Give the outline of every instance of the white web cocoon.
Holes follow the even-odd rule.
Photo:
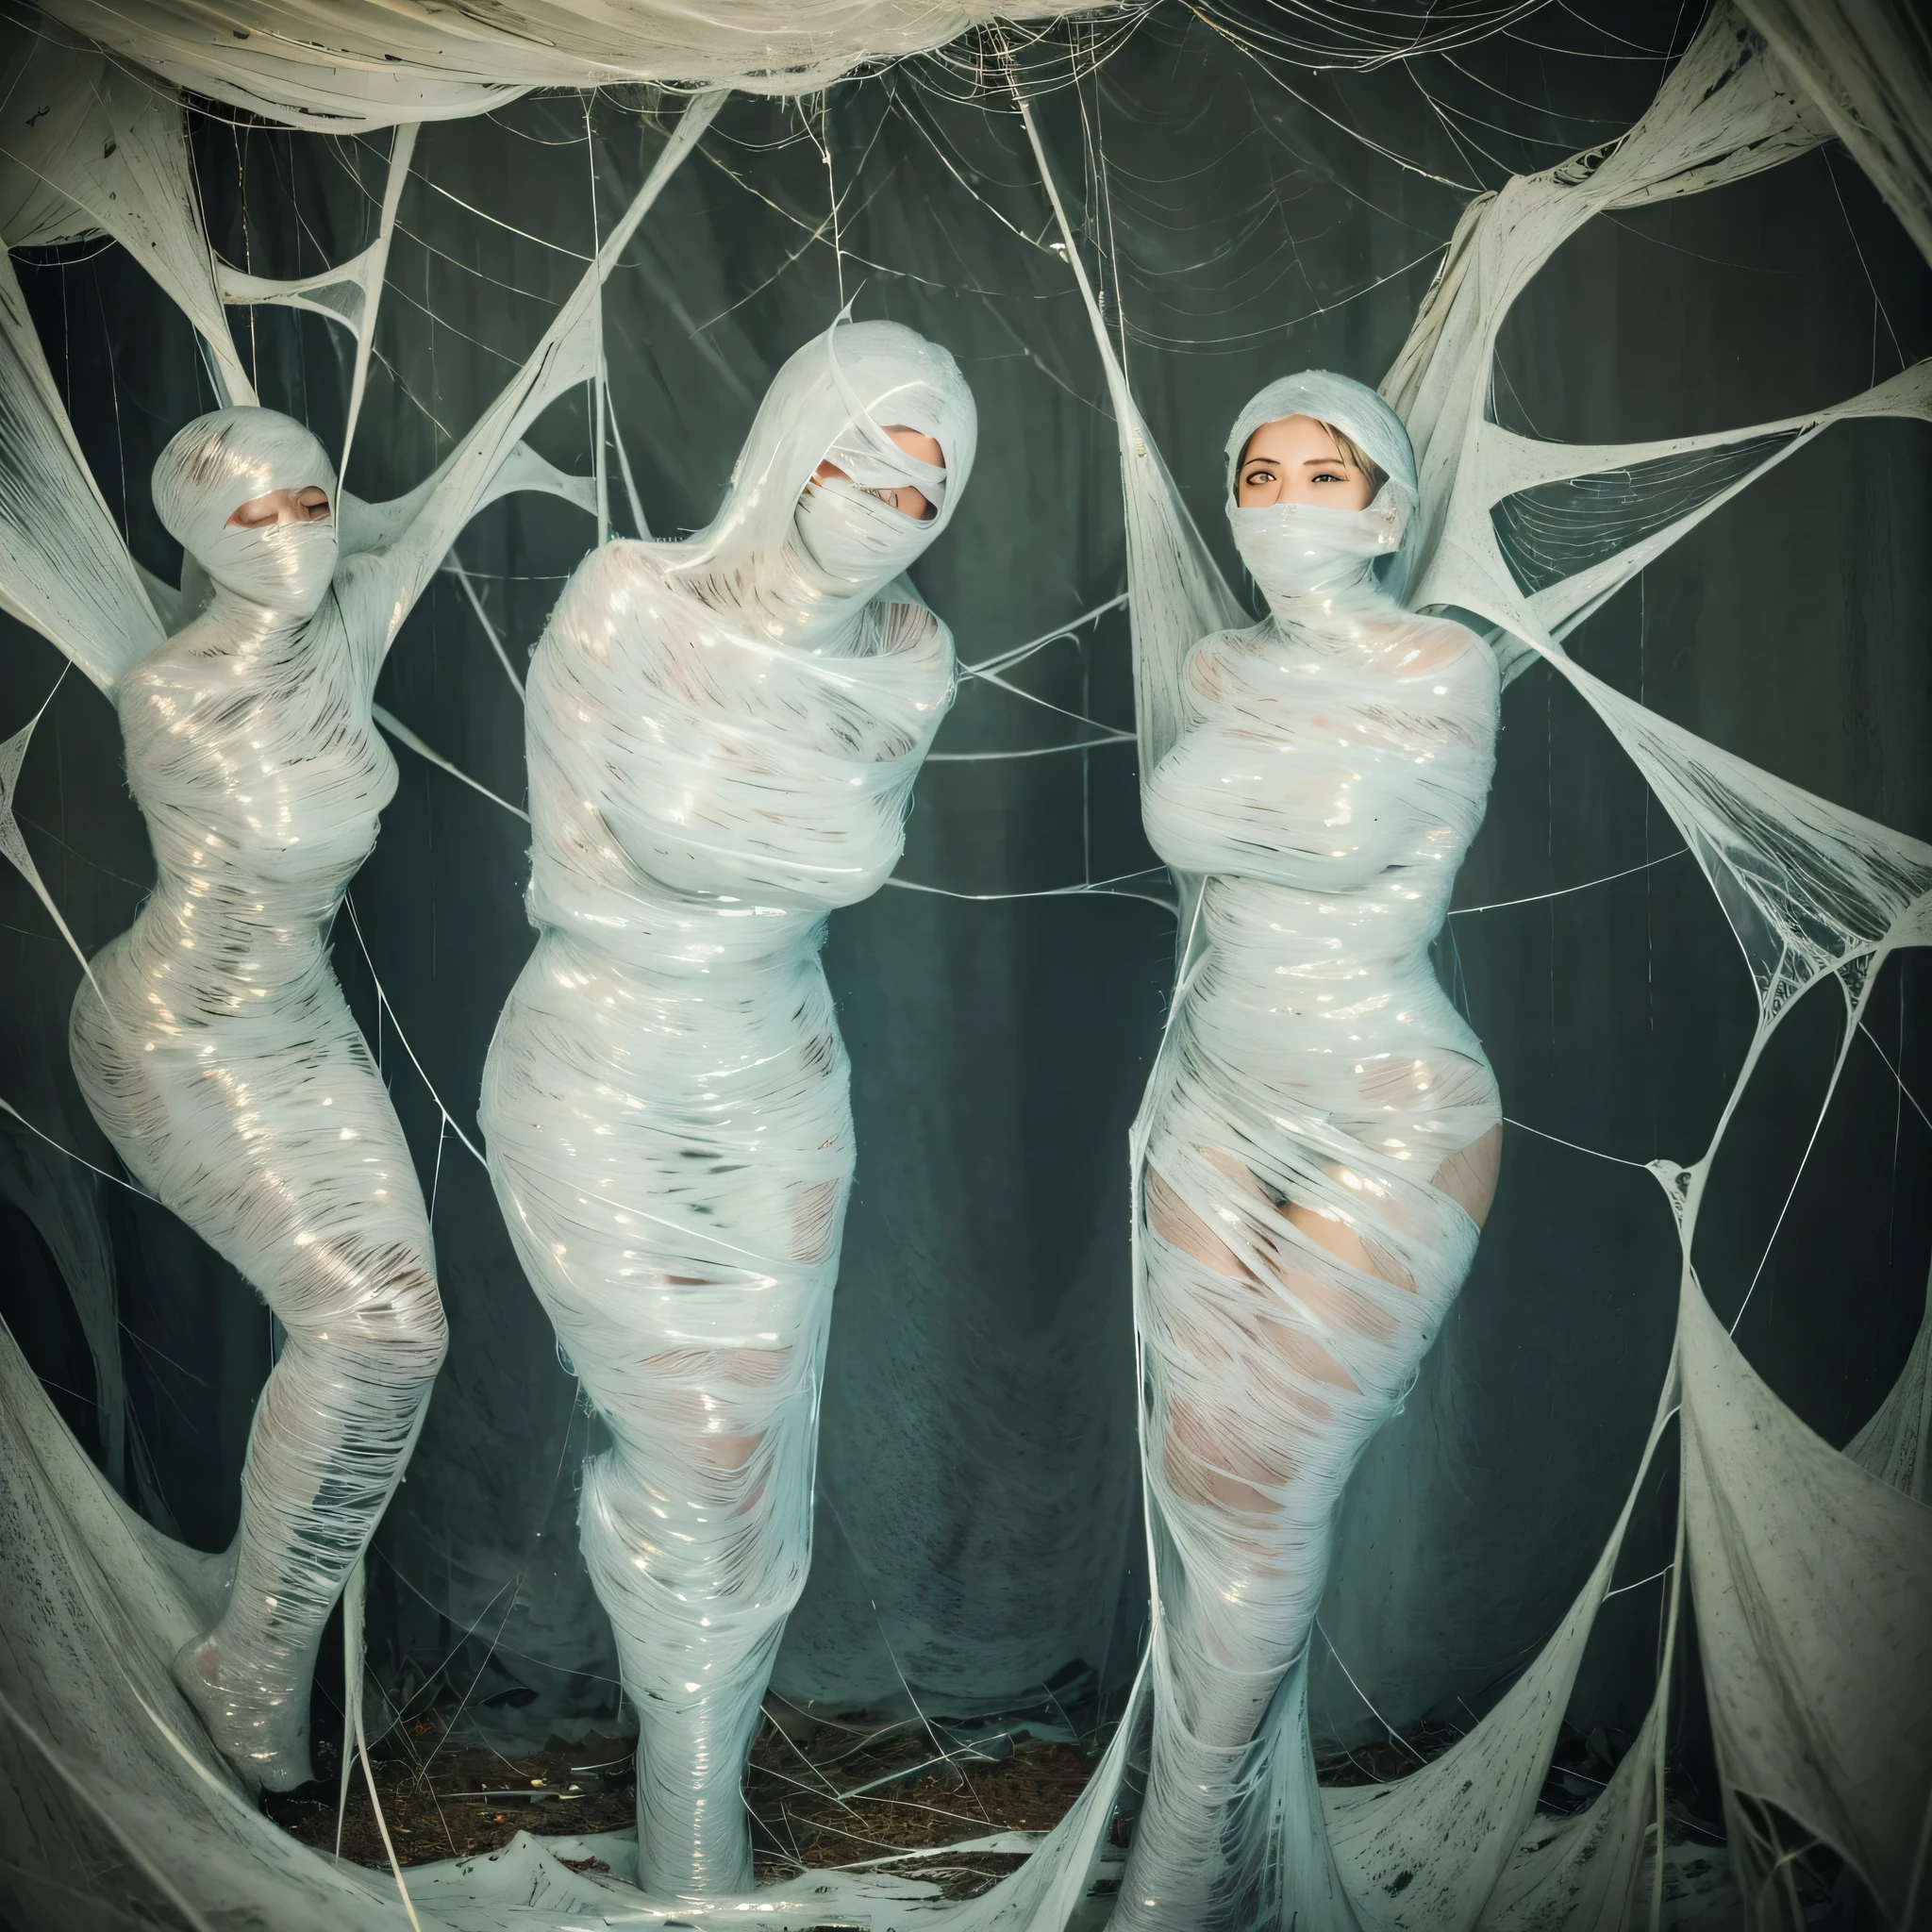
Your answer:
[[[639,1874],[654,1897],[714,1897],[748,1891],[754,1874],[741,1787],[776,1645],[808,1569],[818,1394],[855,1153],[844,1052],[818,954],[825,914],[872,895],[897,863],[910,789],[954,693],[951,634],[893,582],[944,524],[972,465],[973,403],[952,358],[894,324],[841,325],[794,354],[774,381],[715,522],[681,545],[603,544],[575,573],[532,658],[525,709],[533,837],[529,911],[541,936],[501,1014],[486,1062],[481,1113],[491,1175],[520,1260],[612,1441],[584,1470],[579,1537],[594,1588],[612,1623],[625,1691],[639,1711]],[[881,552],[848,574],[808,541],[823,457],[859,468],[849,446],[896,421],[934,437],[945,458],[942,508],[925,524],[842,484]]]
[[[8,603],[110,691],[122,713],[130,784],[148,819],[159,878],[131,928],[88,965],[70,1041],[84,1095],[132,1172],[248,1277],[280,1318],[287,1339],[255,1414],[243,1480],[242,1529],[225,1562],[179,1557],[199,1594],[188,1630],[174,1616],[142,1709],[208,1790],[305,1780],[309,1685],[322,1625],[409,1457],[444,1341],[426,1216],[394,1110],[328,967],[325,926],[370,841],[395,771],[374,730],[372,686],[403,620],[475,509],[508,488],[579,490],[517,441],[552,400],[598,375],[598,292],[631,234],[717,107],[708,95],[692,103],[650,175],[525,367],[435,475],[395,505],[338,504],[335,521],[257,532],[227,524],[235,503],[315,482],[337,496],[328,458],[301,426],[268,410],[232,409],[192,425],[157,468],[156,507],[219,590],[193,611],[178,591],[144,591],[68,426],[9,270],[0,287],[0,573]],[[11,803],[31,724],[0,749],[0,843],[74,943],[20,837]],[[208,259],[183,168],[174,257]],[[163,95],[143,125],[181,159],[179,105]],[[380,261],[363,257],[358,340],[367,346]],[[183,651],[162,639],[159,608],[200,627]],[[408,166],[405,136],[392,161],[382,249]],[[233,676],[212,690],[203,666],[218,654]],[[233,1772],[206,1749],[204,1725]]]
[[[1485,405],[1500,318],[1561,241],[1595,213],[1690,193],[1779,163],[1837,127],[1909,224],[1928,194],[1913,62],[1886,60],[1875,5],[1748,0],[1790,63],[1775,65],[1720,11],[1630,137],[1472,206],[1386,391],[1406,417],[1422,460],[1431,554],[1421,596],[1486,617],[1506,655],[1542,654],[1597,709],[1657,790],[1721,897],[1755,975],[1761,1022],[1726,1123],[1769,1030],[1807,987],[1836,974],[1853,1017],[1887,948],[1924,939],[1926,850],[1715,751],[1593,681],[1560,650],[1566,632],[1726,494],[1841,415],[1926,412],[1919,371],[1826,412],[1707,439],[1583,450],[1533,443],[1488,422]],[[1905,1799],[1931,1783],[1924,1511],[1928,1324],[1894,1391],[1845,1456],[1820,1443],[1756,1378],[1706,1304],[1685,1261],[1678,1357],[1660,1395],[1652,1446],[1681,1396],[1687,1454],[1676,1590],[1693,1574],[1740,1875],[1757,1892],[1782,1852],[1768,1800],[1840,1850],[1894,1920],[1909,1910],[1920,1824]],[[0,1762],[27,1807],[26,1856],[151,1916],[204,1923],[188,1891],[282,1926],[400,1925],[389,1883],[312,1859],[237,1796],[167,1674],[167,1657],[211,1621],[221,1591],[220,1559],[197,1559],[135,1520],[80,1455],[15,1349],[0,1342],[0,1515],[7,1600],[36,1607],[8,1651]],[[1439,1769],[1364,1792],[1316,1792],[1297,1685],[1280,1700],[1249,1777],[1241,1852],[1274,1924],[1603,1928],[1655,1921],[1664,1872],[1652,1848],[1667,1713],[1661,1694],[1609,1787],[1589,1811],[1558,1826],[1531,1818],[1541,1770],[1618,1544],[1614,1537],[1539,1659]],[[83,463],[9,275],[0,293],[0,595],[107,689],[160,641],[152,608]],[[8,120],[0,144],[21,168],[2,226],[16,242],[105,228],[141,255],[235,378],[216,279],[182,169],[178,107],[160,93],[134,101],[86,58],[42,155]],[[553,54],[485,26],[489,57],[440,67],[441,35],[384,8],[360,69],[269,32],[219,42],[175,8],[67,2],[151,64],[249,106],[291,101],[354,127],[466,110],[601,51],[575,44]],[[1184,656],[1199,637],[1240,619],[1108,354],[1122,435],[1144,773],[1175,737]],[[527,368],[426,488],[394,506],[342,505],[343,551],[383,552],[421,524],[420,571],[431,569],[545,401],[599,370],[591,305],[617,236]],[[905,1899],[859,1906],[869,1924],[1058,1928],[1081,1909],[1149,1684],[1075,1810],[1026,1869],[985,1898],[940,1912]],[[489,1874],[458,1869],[410,1880],[462,1924],[521,1924],[530,1908],[637,1916],[634,1896],[586,1874],[573,1885],[524,1845]],[[1585,525],[1629,477],[1642,529],[1572,572],[1539,491],[1578,481]],[[377,280],[364,261],[296,287],[237,292],[316,306],[369,341]],[[835,1891],[767,1893],[759,1924],[823,1924]],[[1659,1162],[1689,1257],[1699,1168]],[[886,25],[951,31],[952,12],[906,7]],[[378,58],[398,34],[408,43],[399,75]],[[23,1880],[63,1907],[53,1878]],[[805,64],[769,83],[805,85]]]
[[[1712,1143],[1694,1163],[1653,1162],[1672,1204],[1682,1247],[1680,1331],[1651,1445],[1681,1391],[1687,1448],[1679,1556],[1688,1549],[1740,1880],[1757,1913],[1774,1914],[1773,1874],[1785,1853],[1767,1798],[1840,1853],[1893,1914],[1922,1883],[1924,1795],[1932,1784],[1932,1638],[1922,1610],[1932,1580],[1932,1518],[1913,1506],[1927,1413],[1925,1330],[1890,1399],[1847,1455],[1829,1449],[1765,1389],[1711,1315],[1689,1262],[1705,1180],[1772,1030],[1806,989],[1835,974],[1847,1001],[1846,1049],[1878,963],[1891,947],[1931,940],[1932,848],[1811,795],[1651,713],[1582,670],[1559,641],[1686,531],[1832,423],[1858,416],[1932,417],[1932,371],[1921,365],[1832,408],[1731,432],[1624,446],[1552,445],[1502,429],[1487,413],[1497,335],[1510,306],[1564,240],[1591,217],[1733,182],[1808,150],[1845,116],[1820,110],[1819,62],[1799,84],[1728,8],[1719,8],[1628,136],[1473,203],[1383,391],[1407,422],[1422,475],[1424,554],[1412,601],[1486,619],[1506,672],[1542,657],[1584,696],[1643,773],[1711,882],[1753,974],[1759,1024]],[[1531,1824],[1556,1730],[1628,1517],[1626,1512],[1573,1609],[1508,1695],[1443,1758],[1398,1783],[1316,1797],[1300,1671],[1291,1676],[1254,1748],[1220,1848],[1241,1881],[1221,1922],[1242,1927],[1621,1926],[1661,1912],[1664,1862],[1645,1834],[1660,1813],[1665,1690],[1608,1790],[1561,1829]],[[1175,733],[1182,670],[1196,640],[1239,620],[1127,391],[1038,138],[1032,142],[1105,364],[1120,427],[1144,787]],[[1932,190],[1910,124],[1911,69],[1888,90],[1858,66],[1830,75],[1895,166],[1885,192],[1903,212]],[[1826,45],[1854,19],[1870,41],[1878,8],[1794,6]],[[963,1924],[1004,1924],[996,1894],[959,1910]],[[1184,917],[1185,988],[1208,960]],[[1158,1072],[1133,1146],[1138,1191]],[[1158,1694],[1168,1616],[1157,1593],[1154,1649]],[[1837,1616],[1848,1595],[1873,1604],[1854,1629]],[[1762,1710],[1786,1712],[1784,1729],[1753,1727]],[[1685,1565],[1670,1585],[1673,1642]]]

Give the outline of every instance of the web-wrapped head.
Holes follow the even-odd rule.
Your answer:
[[[869,594],[911,564],[947,526],[971,471],[976,446],[976,413],[971,391],[950,353],[897,323],[841,321],[797,350],[778,371],[758,413],[718,514],[708,526],[674,548],[668,569],[749,576],[787,551],[819,569],[850,594]],[[923,494],[932,513],[906,516],[880,504],[883,519],[852,503],[852,496],[909,488]],[[828,517],[816,503],[801,516],[802,501],[825,462],[841,472],[848,487],[835,493],[838,510]],[[888,431],[904,428],[938,444],[941,459],[936,465],[899,446]]]
[[[306,427],[277,410],[238,406],[196,417],[173,438],[155,463],[152,488],[160,523],[217,585],[264,607],[304,616],[316,608],[333,577],[338,553],[335,469],[322,444]],[[266,497],[320,490],[327,499],[326,512],[312,522],[237,523],[237,512]]]
[[[1312,369],[1274,381],[1251,398],[1236,418],[1225,450],[1226,508],[1237,546],[1257,582],[1270,597],[1305,594],[1362,575],[1360,566],[1368,565],[1374,588],[1401,602],[1408,575],[1420,497],[1410,437],[1393,410],[1372,390],[1348,376]],[[1307,418],[1348,438],[1380,475],[1370,502],[1360,510],[1338,510],[1304,503],[1281,503],[1247,509],[1240,502],[1241,469],[1251,441],[1264,425],[1295,417]]]

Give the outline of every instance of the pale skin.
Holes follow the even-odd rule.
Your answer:
[[[280,490],[243,503],[227,519],[228,527],[253,529],[286,524],[325,522],[331,510],[328,496],[321,487],[312,485],[296,490]]]
[[[1331,429],[1314,418],[1297,415],[1264,423],[1249,439],[1237,472],[1236,497],[1240,508],[1293,503],[1347,511],[1366,509],[1381,483],[1380,474],[1348,460]],[[1294,1474],[1289,1456],[1223,1442],[1208,1419],[1178,1402],[1173,1407],[1166,1454],[1168,1475],[1181,1492],[1241,1513],[1265,1514],[1272,1506],[1260,1484],[1275,1487]],[[1268,1284],[1151,1168],[1145,1182],[1149,1223],[1165,1241],[1220,1274],[1267,1291]],[[1412,1290],[1401,1264],[1372,1247],[1355,1226],[1327,1210],[1293,1201],[1277,1209],[1309,1241],[1351,1269]],[[1431,1181],[1481,1228],[1493,1200],[1503,1135],[1499,1125],[1441,1161]],[[1359,1326],[1365,1311],[1341,1289],[1294,1265],[1291,1252],[1280,1252],[1270,1269],[1314,1315],[1334,1324]],[[1292,1356],[1300,1373],[1344,1390],[1355,1386],[1344,1368],[1319,1342],[1274,1321],[1257,1321],[1252,1329],[1259,1339]],[[1202,1149],[1204,1158],[1264,1211],[1274,1205],[1251,1171],[1234,1156],[1219,1149]],[[1330,1177],[1366,1197],[1380,1191],[1370,1179],[1333,1165]]]
[[[944,456],[939,441],[906,425],[894,425],[884,427],[884,433],[899,449],[934,467],[943,466]],[[909,485],[892,489],[874,489],[868,491],[913,521],[925,521],[937,514],[937,508],[918,488]],[[833,479],[851,481],[844,471],[828,460],[820,462],[812,476],[814,481]]]
[[[1367,508],[1380,478],[1351,463],[1342,453],[1331,430],[1313,417],[1298,415],[1265,423],[1250,436],[1237,475],[1237,504],[1243,508],[1288,503],[1351,510]]]

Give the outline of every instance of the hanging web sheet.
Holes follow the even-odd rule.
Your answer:
[[[1603,506],[1582,505],[1580,538],[1549,539],[1527,494],[1624,474],[1666,462],[1630,491],[1645,561],[1755,472],[1680,463],[1741,447],[1760,469],[1844,414],[1925,412],[1915,372],[1835,409],[1717,438],[1557,455],[1498,433],[1483,418],[1488,365],[1504,309],[1557,242],[1595,210],[1711,184],[1803,150],[1817,125],[1789,82],[1708,29],[1613,179],[1614,195],[1594,199],[1606,164],[1531,184],[1499,229],[1485,256],[1486,211],[1472,219],[1418,328],[1446,343],[1403,358],[1390,391],[1441,398],[1419,442],[1442,516],[1423,596],[1475,613],[1559,668],[1638,760],[1690,842],[1742,943],[1760,994],[1760,1028],[1733,1105],[1766,1039],[1805,987],[1836,973],[1855,1014],[1887,949],[1922,940],[1926,850],[1724,758],[1592,680],[1561,653],[1560,639],[1641,565],[1622,547],[1557,575],[1600,535]],[[1681,1394],[1690,1457],[1684,1524],[1707,1650],[1739,1662],[1713,1682],[1737,1842],[1762,1874],[1777,1854],[1741,1807],[1767,1799],[1831,1840],[1895,1913],[1912,1888],[1910,1819],[1868,1798],[1925,1786],[1925,1764],[1893,1749],[1924,1663],[1892,1652],[1883,1673],[1859,1674],[1924,1598],[1923,1520],[1895,1493],[1924,1482],[1911,1441],[1924,1436],[1924,1340],[1858,1454],[1883,1468],[1890,1491],[1811,1438],[1757,1379],[1710,1317],[1686,1260],[1680,1359],[1658,1412]],[[1566,1688],[1615,1553],[1615,1540],[1541,1657],[1458,1751],[1403,1785],[1313,1801],[1306,1765],[1285,1760],[1264,1829],[1288,1843],[1324,1828],[1360,1923],[1615,1924],[1643,1872],[1660,1707],[1597,1807],[1557,1834],[1529,1818]],[[43,1787],[42,1825],[133,1897],[195,1924],[202,1907],[177,1872],[290,1923],[404,1923],[392,1892],[357,1874],[330,1876],[225,1795],[193,1734],[160,1723],[92,1795],[47,1773],[46,1734],[21,1705],[8,1774]],[[141,1660],[185,1628],[200,1573],[115,1505],[16,1368],[8,1466],[35,1473],[9,1548],[23,1553],[10,1600],[58,1607],[60,1671],[87,1663],[93,1690],[61,1717],[112,1738],[167,1700]],[[1158,451],[1140,431],[1128,466],[1136,649],[1148,679],[1231,608],[1202,546],[1182,523]],[[114,563],[111,521],[76,508],[72,550],[21,562],[19,609],[105,683],[146,630],[145,589]],[[1049,1856],[962,1918],[1014,1924],[1063,1924],[1086,1891],[1130,1725]],[[594,1876],[567,1891],[553,1864],[523,1846],[490,1868],[428,1877],[424,1902],[452,1924],[489,1923],[511,1902],[568,1914],[625,1909]],[[27,330],[17,334],[22,431],[53,502],[98,501]],[[1753,1734],[1767,1681],[1824,1737],[1829,1712],[1855,1712],[1837,1777],[1795,1775],[1796,1740]],[[1822,1580],[1870,1574],[1871,1640],[1841,1648],[1817,1613]],[[1766,1562],[1762,1524],[1795,1496],[1830,1541],[1786,1540],[1807,1561],[1795,1569]],[[1689,1247],[1716,1141],[1696,1160],[1660,1172]],[[185,1820],[178,1846],[154,1848],[137,1823],[159,1808]],[[600,364],[570,342],[554,351],[555,392]],[[831,1902],[824,1894],[774,1901],[777,1923],[810,1924]],[[60,556],[97,557],[77,615]],[[1426,1869],[1405,1851],[1433,1824],[1453,1840]],[[1164,635],[1158,624],[1164,570],[1186,621]],[[1472,1822],[1462,1797],[1471,1777],[1501,1801]],[[921,1915],[910,1900],[877,1906],[873,1924]],[[1803,1638],[1779,1656],[1762,1643],[1767,1624]],[[109,597],[134,628],[98,622]],[[1710,100],[1725,131],[1703,131]],[[1151,688],[1141,728],[1161,714]]]
[[[1561,446],[1506,432],[1489,417],[1498,332],[1514,300],[1567,237],[1597,213],[1722,186],[1805,152],[1824,131],[1821,108],[1733,10],[1720,6],[1629,135],[1472,205],[1383,392],[1407,417],[1423,482],[1424,553],[1412,602],[1486,621],[1508,671],[1543,658],[1576,688],[1639,767],[1702,868],[1748,961],[1758,997],[1758,1025],[1712,1141],[1693,1160],[1652,1162],[1677,1223],[1683,1260],[1678,1342],[1638,1485],[1664,1423],[1680,1409],[1688,1446],[1670,1634],[1689,1565],[1740,1889],[1765,1911],[1784,1857],[1774,1806],[1841,1855],[1890,1914],[1910,1915],[1924,1886],[1924,1821],[1932,1799],[1932,1637],[1914,1609],[1932,1586],[1932,1519],[1908,1500],[1917,1478],[1890,1457],[1894,1488],[1867,1473],[1881,1451],[1833,1453],[1764,1388],[1709,1310],[1690,1258],[1710,1166],[1774,1029],[1807,988],[1835,975],[1847,1010],[1834,1087],[1878,960],[1932,931],[1932,848],[1804,792],[1645,710],[1576,665],[1559,641],[1686,531],[1834,422],[1873,414],[1932,420],[1932,363],[1803,418],[1637,446]],[[1532,1827],[1534,1808],[1595,1609],[1609,1583],[1637,1486],[1573,1611],[1503,1701],[1442,1757],[1396,1784],[1317,1795],[1299,1677],[1291,1674],[1241,1775],[1252,1790],[1221,1853],[1246,1880],[1238,1923],[1391,1926],[1617,1923],[1662,1912],[1663,1860],[1633,1854],[1660,1815],[1668,1666],[1640,1747],[1657,1752],[1653,1778],[1623,1774],[1582,1822],[1557,1835]],[[1178,731],[1183,665],[1195,640],[1227,626],[1239,606],[1221,581],[1133,401],[1031,118],[1028,134],[1104,358],[1120,431],[1144,783]],[[1874,1444],[1923,1399],[1924,1339],[1873,1426]],[[1846,1598],[1859,1603],[1861,1626],[1827,1667]],[[1183,936],[1183,975],[1200,970],[1199,936]],[[1069,1830],[1064,1857],[1076,1864],[1090,1850]],[[1591,1834],[1588,1874],[1572,1840]],[[1133,1155],[1145,1159],[1145,1113]]]

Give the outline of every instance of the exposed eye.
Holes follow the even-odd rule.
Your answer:
[[[1276,480],[1276,473],[1271,466],[1260,464],[1251,468],[1244,474],[1243,481],[1246,486],[1253,487]]]
[[[892,487],[865,487],[862,491],[911,519],[924,522],[933,520],[938,514],[938,508],[919,491],[909,486]]]
[[[1312,480],[1318,483],[1345,483],[1349,480],[1345,474],[1333,469],[1317,472]]]
[[[228,526],[249,530],[265,528],[285,521],[314,522],[325,519],[331,510],[327,494],[320,486],[310,485],[297,491],[275,491],[238,506],[227,520]]]

